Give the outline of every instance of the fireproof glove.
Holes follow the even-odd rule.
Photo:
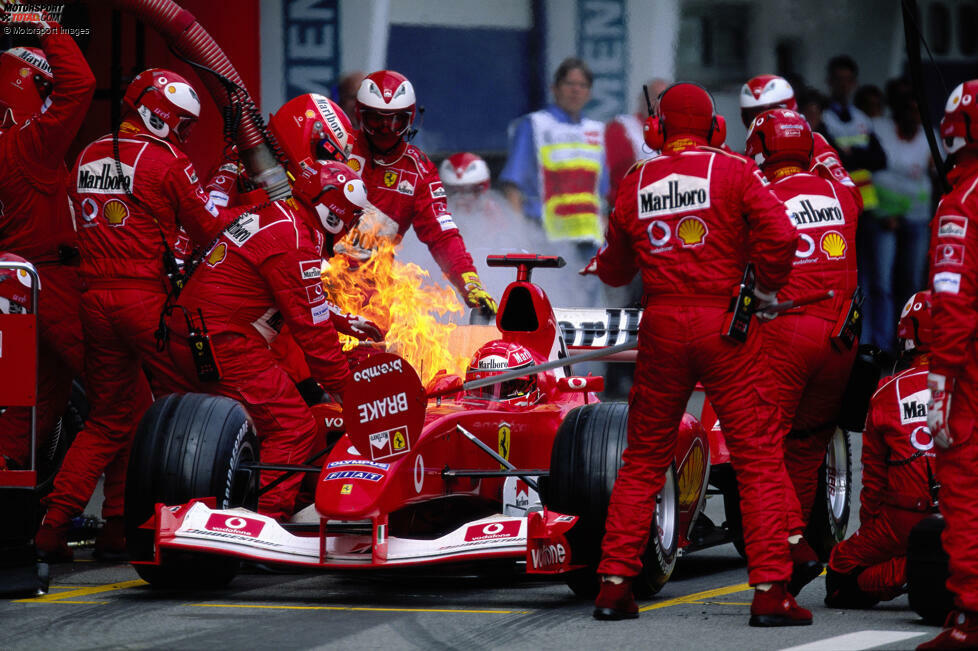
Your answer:
[[[385,334],[383,330],[375,323],[361,316],[350,313],[345,313],[341,311],[335,306],[331,306],[331,321],[335,329],[341,333],[362,340],[383,341]]]
[[[597,275],[597,267],[598,265],[597,256],[594,256],[589,262],[586,266],[578,271],[579,275],[585,276],[588,275]]]
[[[927,417],[928,427],[936,445],[943,449],[949,448],[954,442],[949,426],[949,419],[951,403],[951,398],[955,383],[954,378],[948,378],[943,375],[935,373],[928,373],[927,382],[930,393],[930,398]]]
[[[777,312],[764,312],[762,308],[777,302],[776,292],[772,292],[764,290],[758,287],[754,292],[755,299],[759,302],[755,313],[760,322],[768,322],[777,317]]]
[[[480,308],[494,315],[497,311],[497,304],[491,296],[485,289],[477,273],[475,272],[463,272],[461,276],[464,286],[464,290],[467,306],[475,308]]]

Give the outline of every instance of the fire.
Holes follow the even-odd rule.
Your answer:
[[[376,323],[387,331],[385,342],[387,349],[403,357],[415,368],[425,386],[440,370],[464,375],[468,359],[451,353],[445,343],[456,325],[438,320],[448,314],[462,314],[464,309],[454,290],[431,281],[427,271],[412,263],[402,263],[394,258],[398,245],[391,240],[379,238],[374,244],[377,249],[367,262],[359,263],[339,254],[323,265],[322,279],[330,300],[345,312],[357,314]],[[350,350],[359,343],[356,338],[340,335],[344,350]]]

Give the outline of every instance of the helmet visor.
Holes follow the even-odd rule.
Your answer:
[[[314,156],[316,160],[331,160],[344,163],[348,161],[349,152],[341,150],[330,138],[322,138],[315,145]]]
[[[402,111],[389,113],[370,110],[371,111],[363,111],[362,115],[364,128],[371,134],[387,134],[400,135],[407,129],[410,124],[411,116],[410,112]]]
[[[193,127],[197,121],[197,117],[187,116],[180,116],[177,123],[173,128],[174,134],[180,142],[186,142]]]

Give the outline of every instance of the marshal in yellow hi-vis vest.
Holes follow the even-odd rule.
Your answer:
[[[530,114],[540,177],[539,182],[544,230],[551,241],[566,240],[600,242],[602,238],[600,185],[601,171],[605,158],[603,123],[584,118],[577,124],[561,123],[548,111],[538,111]]]

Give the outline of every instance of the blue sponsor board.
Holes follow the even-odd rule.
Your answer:
[[[592,97],[584,112],[589,117],[606,122],[618,114],[627,113],[627,37],[625,0],[578,0],[577,50],[580,57],[587,62],[593,73]]]
[[[318,93],[331,98],[340,73],[339,0],[282,0],[284,51],[284,61],[286,84],[286,97],[291,98],[304,93]]]
[[[328,473],[324,480],[325,481],[340,479],[350,479],[365,480],[375,482],[379,481],[384,476],[380,474],[362,471],[340,471]]]
[[[390,464],[363,459],[348,459],[331,462],[327,465],[327,468],[354,466],[362,466],[369,467],[381,470],[389,470]]]

